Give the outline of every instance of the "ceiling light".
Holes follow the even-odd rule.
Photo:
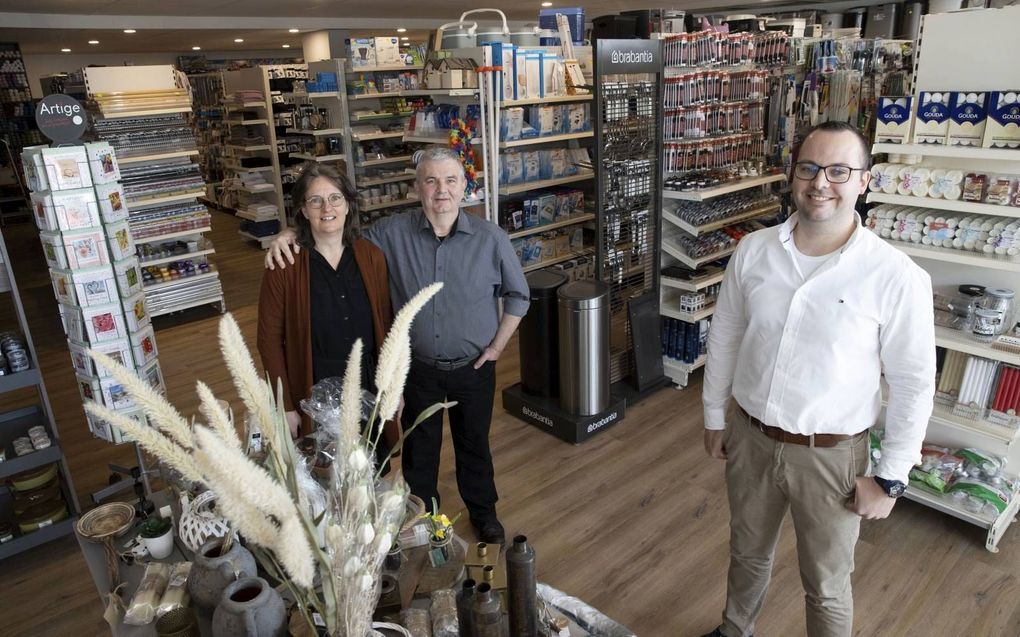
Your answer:
[[[281,48],[290,48],[291,45],[287,44],[285,44],[281,46],[283,47]]]
[[[62,48],[60,52],[67,53],[71,52],[71,49],[69,48]]]
[[[201,50],[201,47],[199,46],[193,46],[192,49],[193,51],[197,51]]]
[[[287,31],[290,33],[299,33],[300,31],[299,29],[295,28],[291,28]]]
[[[134,29],[124,29],[123,32],[127,34],[132,34],[136,33],[136,30]]]
[[[97,40],[90,40],[89,39],[88,44],[93,45],[98,45],[100,42]]]
[[[401,38],[402,41],[408,41],[409,39],[409,37],[405,37],[407,36]]]
[[[551,7],[553,3],[548,1],[546,2],[542,2],[541,5],[543,7]]]
[[[399,33],[404,33],[408,30],[405,28],[398,28],[396,31]]]
[[[235,38],[234,41],[236,43],[243,43],[244,41],[244,39],[240,38]]]

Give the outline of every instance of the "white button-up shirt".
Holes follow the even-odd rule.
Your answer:
[[[920,448],[932,409],[935,384],[935,352],[932,289],[929,275],[901,252],[858,224],[849,241],[805,281],[792,251],[796,213],[782,225],[751,233],[741,241],[727,268],[710,329],[703,393],[705,428],[725,429],[725,410],[731,394],[743,409],[766,424],[799,434],[856,434],[874,425],[881,410],[880,376],[884,372],[889,389],[883,454],[876,475],[906,483],[909,469],[920,460]]]

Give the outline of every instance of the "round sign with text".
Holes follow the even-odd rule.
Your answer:
[[[86,112],[79,101],[69,96],[61,94],[52,94],[43,98],[36,107],[35,118],[39,130],[47,137],[55,142],[72,142],[80,139],[86,130],[87,124]]]

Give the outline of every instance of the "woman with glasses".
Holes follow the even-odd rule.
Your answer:
[[[387,267],[383,253],[371,243],[360,237],[356,194],[350,180],[331,166],[310,162],[305,164],[292,190],[292,200],[298,209],[294,217],[297,243],[303,247],[291,267],[266,270],[263,277],[259,302],[257,344],[264,366],[272,382],[282,382],[285,409],[292,436],[308,435],[312,430],[310,419],[298,411],[300,401],[308,396],[312,385],[327,377],[343,377],[353,343],[360,338],[363,344],[362,385],[371,389],[378,353],[392,320]]]

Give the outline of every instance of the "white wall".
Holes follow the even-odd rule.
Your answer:
[[[131,53],[109,54],[25,54],[24,59],[33,97],[38,99],[43,96],[39,78],[50,74],[66,72],[90,65],[120,66],[125,65],[176,65],[178,56],[185,55],[204,54],[209,60],[231,59],[302,57],[301,49],[280,50],[274,49],[258,51],[196,52],[189,51],[178,53]]]

